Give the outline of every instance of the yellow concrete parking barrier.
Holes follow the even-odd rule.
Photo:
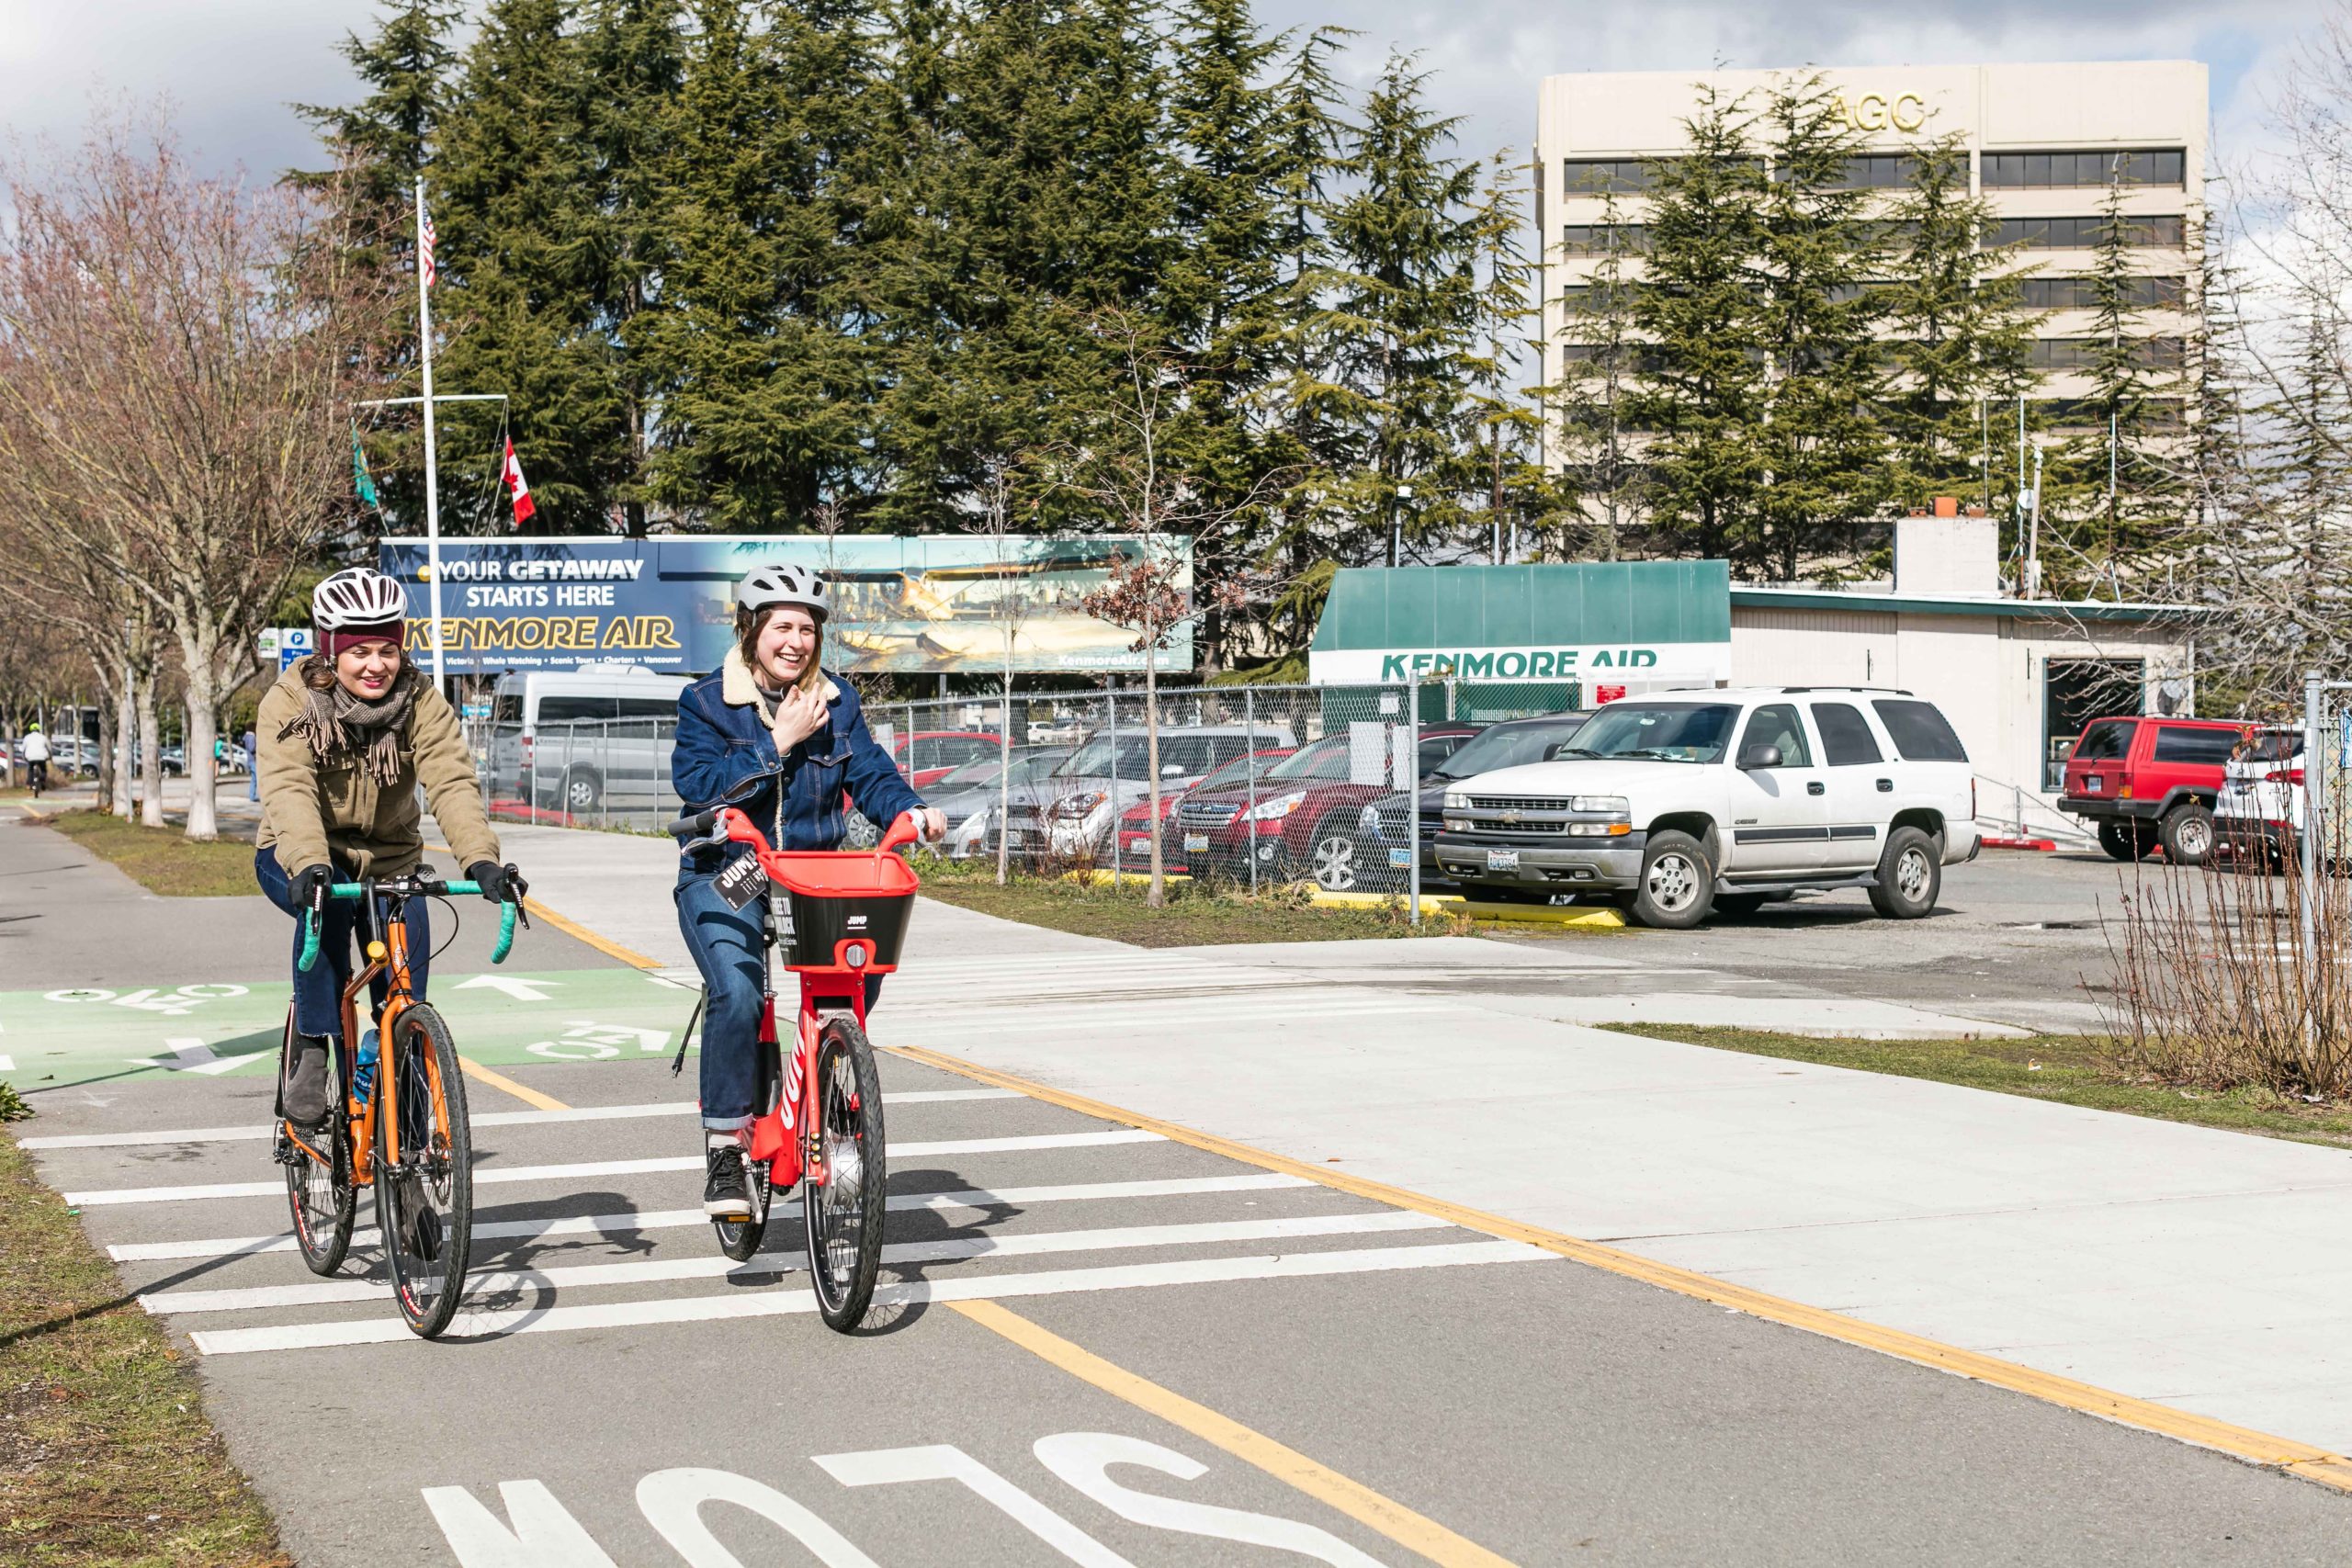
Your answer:
[[[1487,921],[1536,924],[1592,929],[1618,929],[1627,925],[1622,910],[1604,907],[1560,907],[1470,900],[1457,895],[1424,895],[1419,904],[1424,913],[1439,913]],[[1379,908],[1393,904],[1403,907],[1403,895],[1316,891],[1311,902],[1327,907]]]

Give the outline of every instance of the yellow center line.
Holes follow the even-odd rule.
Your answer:
[[[571,1108],[566,1103],[511,1079],[462,1055],[458,1058],[465,1075],[512,1096],[539,1111],[564,1111]]]
[[[991,1301],[945,1303],[951,1309],[1068,1372],[1210,1443],[1445,1568],[1512,1568],[1508,1561],[1418,1513],[1246,1426],[1114,1364]]]
[[[2342,1490],[2352,1491],[2352,1458],[2316,1446],[2207,1417],[1751,1289],[1570,1235],[1272,1153],[922,1048],[897,1045],[891,1054],[998,1088],[1008,1089],[1088,1116],[1159,1134],[1175,1142],[1389,1205],[1440,1217],[1464,1228],[1544,1248],[1578,1262],[1683,1295],[2021,1393],[2065,1408],[2217,1450]]]

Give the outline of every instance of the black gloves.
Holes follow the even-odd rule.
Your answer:
[[[334,879],[331,866],[321,863],[304,867],[290,879],[288,899],[297,910],[311,908],[321,901],[323,890]]]
[[[527,891],[527,885],[516,868],[511,864],[501,866],[487,860],[474,863],[468,868],[467,878],[479,883],[484,899],[495,903],[521,903]]]

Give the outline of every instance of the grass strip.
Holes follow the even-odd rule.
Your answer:
[[[1618,1022],[1602,1026],[1624,1033],[1767,1056],[1930,1080],[2097,1110],[2333,1146],[2352,1146],[2352,1108],[2339,1102],[2311,1104],[2251,1087],[2224,1092],[2190,1090],[2130,1074],[2115,1063],[2109,1043],[2094,1036],[2050,1035],[2022,1039],[1870,1040],[1806,1036],[1727,1027]]]
[[[0,1134],[0,1562],[33,1568],[273,1568],[292,1562],[277,1545],[274,1524],[202,1412],[198,1380],[154,1319],[136,1304],[57,1194],[41,1182],[15,1139]]]
[[[231,897],[256,895],[252,843],[227,839],[206,842],[190,840],[177,829],[153,829],[96,810],[77,810],[59,815],[47,825],[123,870],[150,892],[167,897]]]
[[[1153,909],[1146,902],[1148,875],[1125,878],[1120,886],[1053,876],[1017,875],[1004,887],[995,884],[993,860],[957,862],[927,856],[916,862],[927,897],[1026,924],[1151,948],[1242,943],[1401,938],[1420,935],[1468,934],[1470,921],[1426,912],[1419,928],[1411,924],[1400,898],[1393,907],[1330,908],[1313,905],[1303,889],[1286,888],[1252,896],[1245,890],[1216,888],[1191,882],[1170,882],[1163,908]]]

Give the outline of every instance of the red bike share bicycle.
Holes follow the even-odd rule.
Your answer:
[[[765,998],[759,1040],[758,1106],[746,1160],[752,1212],[746,1219],[714,1219],[721,1249],[730,1259],[747,1261],[761,1249],[774,1191],[799,1186],[809,1269],[821,1316],[835,1331],[852,1332],[863,1319],[876,1282],[883,1242],[887,1171],[882,1096],[873,1052],[865,1033],[865,980],[896,968],[920,878],[895,850],[920,836],[913,819],[902,817],[871,852],[776,852],[742,811],[725,807],[671,823],[684,853],[732,841],[749,845],[767,887],[747,873],[721,873],[721,889],[739,908],[760,897],[767,947],[786,946],[786,967],[801,980],[795,1047],[787,1062],[781,1052],[775,986],[763,968]]]

